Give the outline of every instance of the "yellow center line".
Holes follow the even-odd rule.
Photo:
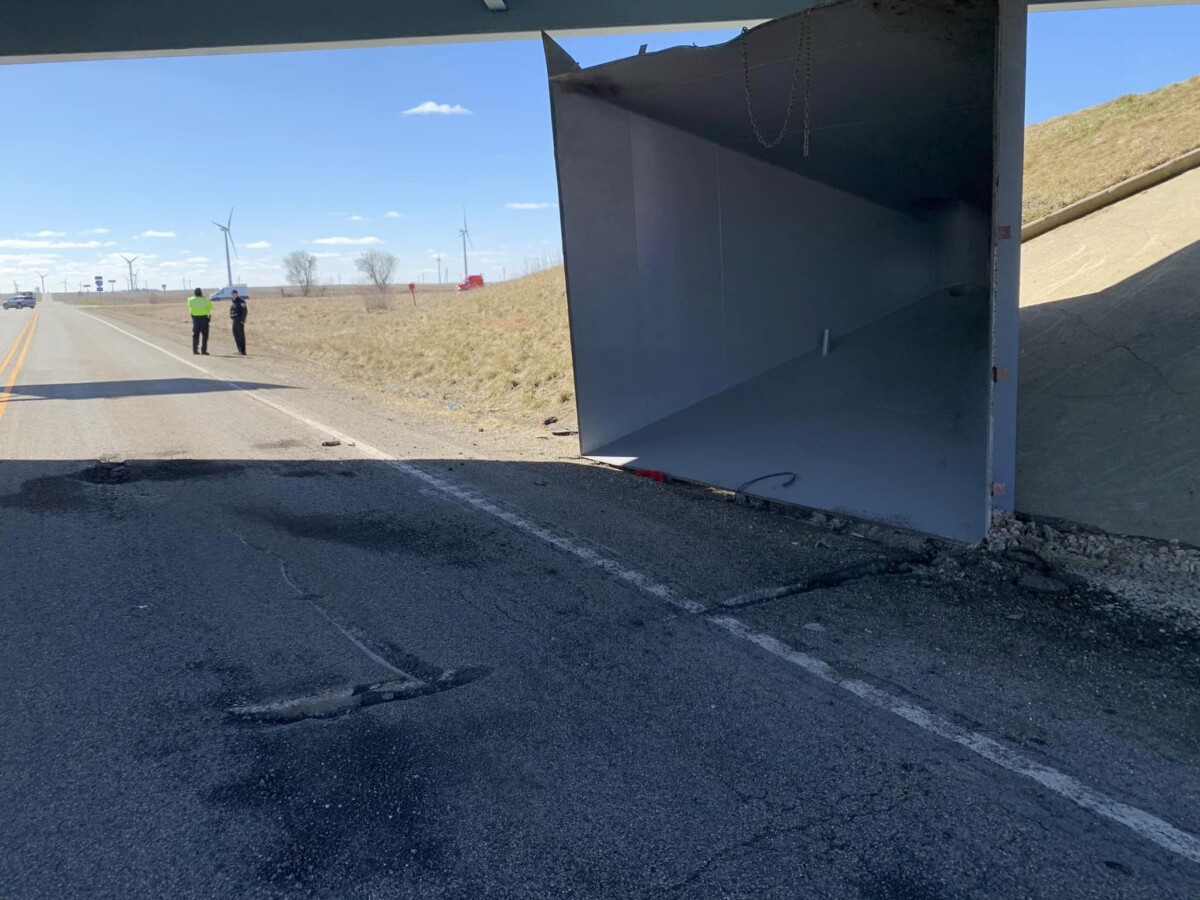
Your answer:
[[[0,376],[1,378],[8,365],[21,343],[26,333],[30,329],[34,317],[30,317],[26,322],[18,334],[15,341],[0,364]]]
[[[0,420],[6,411],[13,387],[23,364],[32,341],[40,309],[35,311],[23,334],[25,335],[24,343],[9,375],[6,383],[0,394]],[[0,368],[0,374],[8,362],[8,357]],[[10,350],[8,356],[12,356],[12,350]],[[20,335],[17,341],[20,342]]]

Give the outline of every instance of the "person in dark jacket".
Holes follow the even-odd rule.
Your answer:
[[[232,323],[232,331],[239,355],[246,355],[245,331],[244,326],[248,313],[246,301],[239,296],[238,292],[234,289],[231,296],[230,316]]]

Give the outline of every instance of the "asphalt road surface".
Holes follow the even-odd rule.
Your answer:
[[[899,549],[717,499],[712,493],[570,462],[514,458],[452,431],[383,413],[268,360],[234,358],[223,320],[214,326],[214,356],[192,357],[184,320],[174,341],[52,302],[30,311],[0,313],[0,424],[0,892],[4,898],[311,897],[1200,898],[1200,716],[1196,640],[1113,612],[1089,597],[1023,594],[997,564],[984,560],[956,581],[904,569]],[[763,591],[806,580],[807,587],[774,599]]]

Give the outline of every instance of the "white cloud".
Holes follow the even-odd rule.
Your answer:
[[[99,228],[94,228],[85,233],[95,234],[99,235],[102,234],[106,234],[110,233],[110,229],[101,227]]]
[[[206,265],[209,261],[208,257],[198,256],[193,256],[187,258],[175,260],[167,260],[156,264],[156,269],[171,270],[175,270],[194,269],[198,267]]]
[[[62,237],[65,236],[65,232],[54,231],[50,230],[43,230],[35,233],[30,233],[26,236],[37,238]]]
[[[61,257],[57,254],[0,254],[0,264],[10,264],[20,269],[31,268],[40,268],[55,265]]]
[[[403,115],[409,116],[414,115],[471,115],[471,111],[458,104],[437,103],[433,101],[427,101],[404,111]]]
[[[340,236],[322,238],[313,240],[312,243],[320,245],[368,246],[383,243],[382,240],[374,236],[368,236],[360,238],[356,238]]]
[[[175,238],[177,234],[173,231],[160,231],[151,229],[144,231],[138,235],[138,237],[151,238]]]
[[[557,204],[544,202],[512,202],[506,204],[506,208],[516,210],[538,210],[554,208]]]
[[[386,212],[385,217],[391,219],[396,219],[403,218],[403,214],[397,211],[391,210]]]
[[[359,222],[364,221],[363,217],[359,215],[351,215],[347,217],[347,221],[354,222]]]
[[[271,247],[271,244],[267,241],[261,240],[243,245],[245,249],[266,249]]]
[[[19,239],[0,239],[0,248],[15,249],[93,249],[101,246],[100,242],[96,241],[80,242]]]

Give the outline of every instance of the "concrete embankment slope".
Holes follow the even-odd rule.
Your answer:
[[[1116,532],[1151,535],[1200,544],[1200,292],[1200,170],[1195,170],[1028,242],[1023,251],[1017,505],[1020,510],[1082,521]]]

